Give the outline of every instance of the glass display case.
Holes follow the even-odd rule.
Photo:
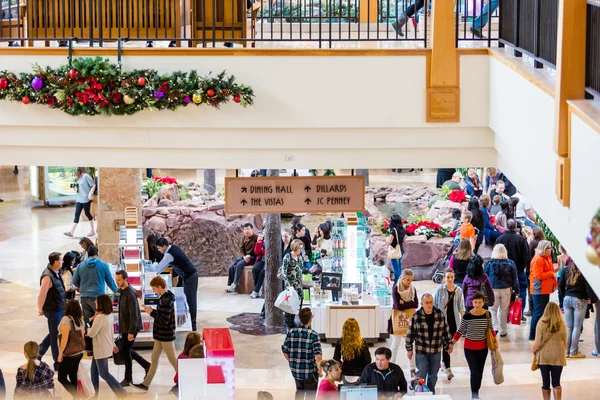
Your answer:
[[[30,191],[33,199],[43,201],[46,206],[51,205],[61,205],[70,202],[76,202],[77,188],[75,185],[78,182],[75,174],[76,167],[64,166],[49,166],[44,167],[30,167]]]

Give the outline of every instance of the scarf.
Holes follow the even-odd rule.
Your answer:
[[[399,283],[397,286],[397,290],[400,295],[401,299],[405,302],[408,302],[413,301],[415,293],[414,288],[412,285],[407,288],[405,288],[403,284]]]

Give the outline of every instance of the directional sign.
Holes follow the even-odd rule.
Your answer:
[[[364,176],[334,176],[332,177],[263,177],[241,178],[225,178],[225,210],[227,214],[289,213],[326,212],[355,212],[364,211],[365,189]]]

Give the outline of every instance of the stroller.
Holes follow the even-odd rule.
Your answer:
[[[437,284],[441,284],[444,278],[445,271],[447,270],[450,260],[450,258],[458,248],[458,242],[454,242],[450,249],[444,257],[436,262],[433,276],[432,277],[432,281]]]

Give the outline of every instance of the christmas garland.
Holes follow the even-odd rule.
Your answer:
[[[0,71],[0,100],[17,101],[27,104],[44,104],[52,108],[60,109],[71,115],[131,115],[143,110],[173,110],[193,104],[198,106],[204,104],[217,107],[231,100],[245,107],[253,104],[254,93],[251,87],[236,83],[234,76],[227,76],[224,71],[215,76],[200,77],[196,71],[162,74],[150,69],[144,70],[122,71],[120,66],[100,57],[95,58],[74,58],[71,65],[63,65],[57,68],[33,66],[33,72],[17,74],[7,71]]]

